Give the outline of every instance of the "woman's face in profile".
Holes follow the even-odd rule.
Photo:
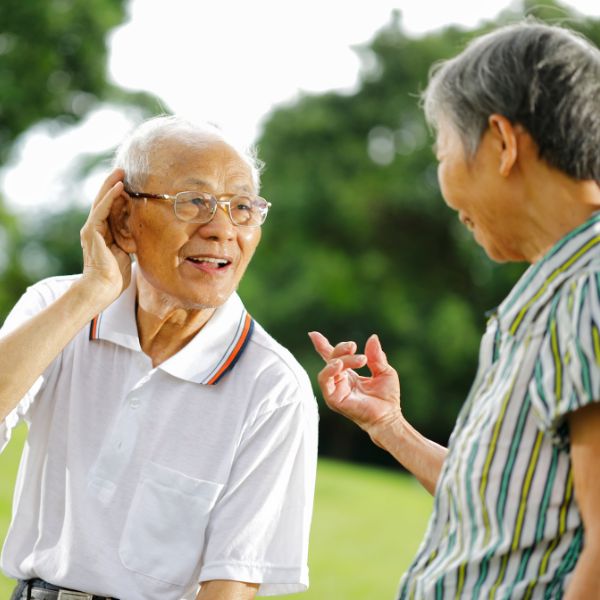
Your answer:
[[[491,125],[483,134],[477,151],[473,157],[469,157],[462,140],[455,127],[446,121],[440,123],[435,148],[438,165],[438,180],[443,197],[448,206],[457,212],[460,220],[473,235],[475,240],[486,252],[491,259],[498,262],[524,260],[516,235],[519,229],[520,217],[519,203],[514,200],[509,192],[507,180],[499,172],[502,148],[502,142],[494,133]]]

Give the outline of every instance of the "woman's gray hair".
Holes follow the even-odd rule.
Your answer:
[[[463,52],[454,58],[434,65],[427,88],[422,97],[426,119],[436,129],[441,122],[448,122],[460,135],[468,156],[473,156],[488,125],[489,116],[495,113],[523,126],[537,143],[540,157],[549,164],[576,179],[600,181],[600,51],[581,35],[562,27],[543,24],[532,19],[526,19],[522,22],[500,28],[471,42]]]
[[[225,142],[235,150],[251,169],[253,182],[257,194],[260,188],[260,176],[263,164],[257,156],[255,147],[241,147],[226,136],[224,132],[213,124],[202,122],[193,122],[177,116],[167,115],[161,115],[147,120],[138,125],[123,141],[116,150],[113,164],[114,168],[122,168],[125,172],[125,186],[135,191],[141,190],[152,171],[151,159],[153,150],[165,141],[174,139],[191,145],[202,144],[217,140]]]

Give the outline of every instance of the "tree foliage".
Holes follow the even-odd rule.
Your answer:
[[[0,163],[5,160],[7,150],[18,135],[39,120],[60,117],[73,122],[83,114],[95,97],[103,97],[109,87],[106,76],[106,33],[124,19],[124,0],[3,0],[0,4],[0,22],[2,26],[0,37],[0,86],[2,101],[0,105]]]
[[[432,140],[419,107],[419,94],[426,84],[429,68],[437,60],[455,55],[471,37],[501,23],[515,20],[516,13],[506,12],[484,27],[469,32],[453,26],[417,39],[404,33],[399,13],[360,51],[365,65],[360,85],[353,94],[331,93],[304,97],[292,105],[278,109],[267,122],[260,143],[260,153],[267,166],[263,179],[263,193],[274,203],[256,262],[243,284],[243,293],[253,313],[281,341],[291,349],[314,377],[321,366],[305,334],[311,329],[321,330],[333,341],[352,339],[363,345],[370,333],[378,332],[391,362],[401,374],[404,412],[417,428],[444,444],[475,373],[479,340],[485,326],[485,312],[499,304],[526,265],[496,265],[489,260],[444,204],[436,183],[436,166],[431,147]],[[364,460],[390,460],[357,429],[324,408],[321,415],[321,449],[324,453]],[[529,4],[521,10],[553,21],[563,9],[555,3]],[[584,29],[588,36],[600,42],[597,23],[586,21]]]
[[[110,84],[107,79],[106,66],[107,51],[106,36],[112,28],[122,23],[125,17],[125,0],[3,0],[0,4],[0,167],[5,163],[17,138],[39,121],[47,121],[55,133],[77,122],[102,101],[134,106],[149,113],[156,102],[149,94],[128,92]],[[84,211],[72,210],[50,217],[41,216],[36,223],[23,223],[5,207],[0,195],[0,322],[28,284],[41,277],[57,273],[77,272],[81,270],[81,252],[78,233],[85,219]],[[95,163],[92,159],[82,162],[82,174]],[[32,172],[32,186],[36,180]]]
[[[379,333],[390,360],[401,374],[404,411],[416,427],[444,444],[474,375],[479,340],[485,324],[485,312],[500,303],[525,266],[492,264],[444,204],[437,185],[431,133],[427,130],[419,105],[419,94],[426,84],[428,71],[433,62],[457,54],[471,37],[504,22],[530,14],[549,21],[564,20],[571,15],[553,0],[529,2],[473,31],[451,26],[419,38],[406,35],[398,12],[365,46],[357,49],[364,63],[360,84],[353,92],[308,95],[273,112],[259,141],[260,157],[266,162],[262,193],[274,204],[258,251],[240,290],[252,314],[299,359],[314,379],[321,365],[306,336],[307,330],[318,329],[335,341],[353,339],[362,344],[373,331]],[[121,0],[32,0],[25,3],[6,0],[0,9],[3,23],[16,23],[17,15],[27,16],[19,26],[5,26],[11,51],[28,41],[40,20],[45,33],[37,37],[27,62],[37,66],[22,90],[10,90],[11,100],[0,115],[0,135],[6,143],[38,118],[60,115],[75,119],[74,100],[78,93],[110,94],[104,79],[104,35],[122,16]],[[0,319],[29,282],[51,274],[79,272],[81,262],[78,232],[85,214],[71,210],[40,222],[33,236],[23,237],[18,221],[1,210],[0,246],[6,259],[0,266]],[[321,413],[321,453],[359,460],[391,462],[358,428],[324,408]],[[12,75],[0,74],[0,85],[14,89],[20,67],[0,35],[0,68],[12,70]],[[600,21],[579,19],[568,23],[600,44]],[[43,56],[55,47],[61,49],[57,56]],[[56,40],[71,31],[76,39]],[[36,84],[45,98],[34,97]],[[67,82],[61,89],[48,81]]]

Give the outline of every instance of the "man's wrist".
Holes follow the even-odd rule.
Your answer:
[[[88,320],[93,318],[108,306],[112,301],[110,291],[97,283],[85,277],[82,277],[75,281],[69,292],[80,312],[80,315],[83,320]]]

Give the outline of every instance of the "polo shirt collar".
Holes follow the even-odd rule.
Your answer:
[[[136,351],[142,352],[137,331],[136,312],[136,301],[137,291],[135,281],[136,277],[134,264],[132,264],[132,271],[130,284],[116,300],[90,322],[89,339],[109,341]]]
[[[497,314],[501,330],[515,336],[526,328],[526,324],[532,321],[538,312],[553,296],[558,288],[571,276],[594,260],[600,258],[600,211],[593,214],[590,219],[572,231],[554,245],[545,256],[528,268],[498,309]]]
[[[253,331],[254,322],[245,309],[239,296],[234,292],[223,305],[217,308],[210,319],[188,344],[177,353],[160,365],[160,368],[174,376],[198,383],[214,385],[228,372],[233,368],[245,349]]]
[[[237,293],[233,293],[223,305],[217,308],[209,320],[188,344],[158,367],[168,373],[178,378],[197,383],[214,385],[228,372],[232,369],[244,351],[253,332],[254,322],[245,309]],[[133,264],[130,284],[122,294],[90,323],[89,340],[102,340],[114,343],[138,352],[142,352],[137,330],[136,313],[136,265]]]

